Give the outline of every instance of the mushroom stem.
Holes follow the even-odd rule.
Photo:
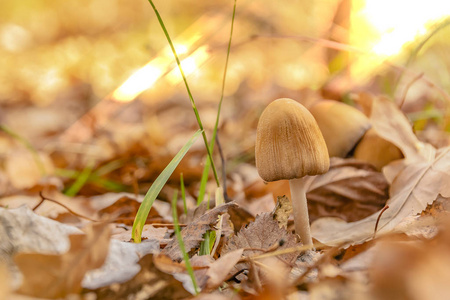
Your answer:
[[[298,234],[301,240],[304,245],[312,245],[312,239],[310,229],[308,210],[307,204],[306,193],[306,187],[304,179],[305,177],[297,179],[290,179],[289,182],[291,195],[291,199],[293,208],[294,221],[296,234]]]

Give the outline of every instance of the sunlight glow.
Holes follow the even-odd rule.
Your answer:
[[[404,44],[413,41],[419,36],[425,34],[431,21],[435,21],[450,15],[450,1],[434,0],[421,1],[401,0],[391,1],[393,0],[365,0],[365,6],[361,11],[362,14],[378,33],[378,39],[374,40],[372,51],[376,54],[390,56],[400,52]]]
[[[118,88],[113,92],[113,98],[118,101],[127,102],[132,100],[136,98],[139,94],[153,86],[155,82],[159,79],[164,72],[167,66],[163,60],[158,58],[151,61],[146,65],[137,71],[132,75]]]
[[[202,46],[193,53],[188,57],[181,61],[181,66],[185,75],[187,76],[191,74],[202,64],[207,60],[209,56],[208,51],[208,46]],[[173,84],[179,83],[182,79],[180,72],[178,67],[176,67],[167,75],[167,79]]]

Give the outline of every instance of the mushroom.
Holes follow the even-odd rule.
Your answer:
[[[284,98],[276,100],[269,104],[263,112],[258,122],[255,151],[256,167],[261,178],[267,182],[282,180],[289,180],[295,227],[296,232],[304,245],[312,245],[306,195],[306,188],[303,178],[308,175],[315,175],[327,172],[329,168],[329,157],[325,141],[315,119],[305,107],[292,99]]]
[[[376,133],[375,129],[371,128],[365,134],[354,150],[354,158],[367,162],[373,165],[379,172],[386,165],[392,161],[403,158],[403,155],[399,148],[390,142],[382,138]]]
[[[339,102],[331,100],[324,100],[317,103],[310,108],[310,111],[316,120],[323,135],[328,148],[329,154],[330,156],[345,157],[353,148],[371,126],[369,119],[361,112],[352,106]]]

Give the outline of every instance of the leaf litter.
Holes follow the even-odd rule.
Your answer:
[[[153,204],[145,223],[140,244],[130,242],[133,219],[145,193],[196,127],[186,96],[173,86],[160,82],[151,91],[128,103],[111,101],[108,95],[94,110],[87,111],[99,93],[98,82],[84,82],[81,75],[63,70],[75,82],[55,98],[51,91],[42,96],[52,104],[40,103],[38,108],[27,108],[40,89],[28,90],[21,80],[13,83],[13,90],[22,89],[19,96],[2,98],[0,119],[29,138],[36,151],[0,131],[0,300],[31,295],[39,298],[134,299],[268,299],[299,298],[320,299],[429,298],[438,299],[448,294],[448,264],[449,158],[447,117],[444,113],[431,120],[414,122],[414,131],[406,116],[388,98],[361,94],[356,102],[369,117],[376,134],[398,147],[406,158],[389,163],[380,173],[370,165],[350,158],[333,159],[329,173],[312,178],[308,193],[309,207],[317,251],[305,252],[293,233],[289,199],[290,195],[286,182],[263,183],[256,171],[253,159],[254,138],[258,115],[269,100],[290,95],[307,106],[326,94],[340,101],[348,94],[347,87],[361,90],[352,82],[345,82],[337,75],[338,84],[324,85],[318,93],[308,88],[288,91],[281,78],[263,87],[259,65],[268,70],[277,70],[286,51],[267,51],[268,58],[264,64],[256,60],[261,41],[252,41],[232,50],[241,63],[251,62],[242,50],[249,49],[258,66],[246,68],[259,77],[243,80],[232,65],[230,78],[237,91],[228,91],[231,100],[222,112],[219,128],[223,157],[222,175],[228,194],[235,202],[207,210],[205,201],[198,209],[180,217],[184,241],[189,249],[189,260],[202,293],[196,295],[173,234],[170,195],[179,188],[180,172],[184,175],[189,209],[195,206],[205,153],[202,143],[195,143],[175,170]],[[217,104],[210,101],[212,85],[201,76],[188,78],[191,83],[206,82],[208,87],[196,86],[201,95],[198,104],[208,134],[214,124]],[[447,104],[437,101],[432,87],[419,95],[410,90],[402,111],[427,113],[424,103],[432,103],[436,111],[448,112]],[[215,231],[221,238],[214,255],[197,255],[207,231]],[[79,191],[79,196],[69,197],[63,194],[92,162],[92,171]],[[45,60],[32,56],[19,69],[13,59],[15,71]],[[376,78],[362,89],[381,94]],[[214,203],[215,184],[208,184],[205,198]],[[99,32],[108,32],[108,19],[97,18],[103,22]],[[40,202],[39,191],[56,202]],[[224,40],[218,39],[209,46],[220,48]],[[65,132],[65,128],[86,112],[84,116]],[[269,19],[262,23],[277,31]],[[437,85],[435,89],[445,96],[446,92]],[[221,229],[217,221],[219,215],[223,216]],[[115,45],[109,44],[108,49],[114,52]],[[378,218],[378,230],[374,236],[374,229]],[[183,205],[178,198],[179,214]],[[91,65],[107,66],[102,62]],[[138,5],[130,2],[127,8]],[[309,50],[315,53],[320,46]]]

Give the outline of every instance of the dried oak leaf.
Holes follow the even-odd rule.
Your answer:
[[[110,231],[107,224],[96,224],[86,228],[86,235],[69,235],[71,245],[70,250],[66,253],[59,255],[42,254],[32,253],[19,253],[14,258],[15,263],[19,268],[23,275],[23,282],[18,292],[26,295],[45,298],[61,298],[73,293],[79,293],[82,288],[81,283],[85,273],[89,270],[101,267],[105,260],[108,250]]]
[[[347,221],[356,221],[366,217],[379,210],[383,207],[389,197],[388,194],[389,185],[382,173],[376,171],[373,167],[366,163],[351,159],[332,158],[330,170],[326,173],[322,175],[314,177],[307,193],[308,207],[311,221],[327,216],[338,217]]]
[[[415,137],[407,120],[394,104],[385,99],[374,99],[372,110],[372,116],[376,116],[374,126],[382,138],[390,141],[400,148],[405,155],[405,160],[397,161],[385,167],[384,172],[391,183],[390,198],[386,203],[389,207],[381,216],[378,227],[378,233],[386,233],[391,231],[406,217],[420,213],[440,195],[450,197],[450,146],[436,151],[431,145],[422,143]],[[315,221],[312,225],[312,235],[321,242],[328,245],[337,245],[342,243],[355,244],[363,242],[369,239],[373,236],[375,225],[380,212],[376,212],[370,216],[357,222],[348,223],[339,219],[323,218]]]
[[[196,219],[185,227],[181,232],[186,251],[190,252],[193,248],[194,249],[198,248],[200,244],[203,240],[203,235],[207,230],[211,230],[218,220],[218,216],[224,214],[229,208],[238,206],[235,203],[231,202],[219,206],[212,209]],[[178,261],[182,261],[182,255],[177,239],[173,237],[173,240],[167,244],[167,245],[161,253],[168,256],[172,259]]]
[[[275,245],[280,244],[278,249],[282,249],[292,247],[296,245],[295,236],[279,226],[272,213],[264,213],[256,217],[255,221],[249,224],[246,228],[242,228],[236,235],[229,239],[229,240],[222,250],[222,256],[232,251],[244,248],[243,255],[247,257],[253,255],[262,254],[264,250],[268,250]],[[289,265],[293,263],[299,254],[297,251],[293,253],[286,254],[275,256],[279,259]],[[249,268],[248,263],[240,263],[235,266],[234,271],[237,272]],[[246,249],[248,248],[253,248],[254,250]]]
[[[113,300],[126,299],[182,299],[192,295],[185,290],[180,282],[176,280],[173,276],[160,271],[155,265],[152,253],[141,258],[139,262],[141,269],[138,274],[128,281],[121,284],[117,288],[113,286],[101,288],[95,291],[97,295],[97,299],[109,299]]]

